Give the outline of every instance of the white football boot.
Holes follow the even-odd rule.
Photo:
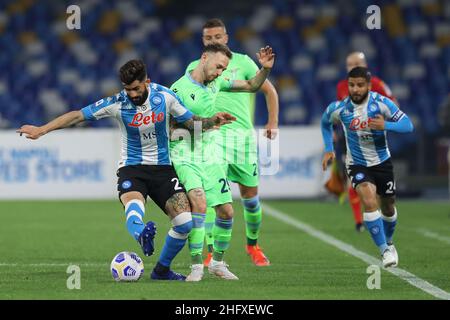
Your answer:
[[[202,280],[203,274],[204,276],[204,270],[203,272],[204,267],[203,264],[193,264],[191,267],[191,273],[187,276],[185,281],[197,282]]]
[[[392,243],[387,245],[389,249],[392,253],[395,259],[395,263],[391,266],[395,267],[399,266],[398,265],[399,260],[397,251],[394,245]]]
[[[228,265],[223,261],[216,261],[212,258],[208,266],[208,270],[210,274],[213,274],[224,279],[229,280],[238,280],[238,277],[232,273],[228,270]]]
[[[388,267],[394,266],[395,262],[396,264],[396,259],[392,250],[388,247],[383,253],[382,255],[382,259],[383,267],[387,268]]]

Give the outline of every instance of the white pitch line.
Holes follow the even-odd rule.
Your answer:
[[[411,273],[398,267],[394,268],[383,268],[381,262],[381,258],[375,258],[357,249],[351,245],[337,239],[323,232],[316,229],[309,225],[291,217],[288,215],[266,204],[263,204],[263,209],[264,213],[270,216],[288,224],[304,232],[349,254],[362,260],[370,265],[378,265],[386,271],[391,273],[421,290],[439,299],[450,300],[450,293],[447,292],[418,277]]]
[[[82,267],[108,267],[111,265],[108,263],[68,263],[53,263],[49,262],[39,263],[12,263],[0,262],[0,267],[67,267],[71,265],[76,265]],[[187,266],[187,264],[185,263],[173,263],[172,266]]]
[[[108,266],[108,264],[104,263],[52,263],[48,262],[50,263],[0,263],[0,267],[19,267],[23,266],[24,267],[68,267],[69,265],[73,265],[91,267],[101,267]]]
[[[420,234],[424,236],[429,238],[438,240],[447,244],[450,244],[450,237],[444,236],[426,229],[417,229],[416,231]]]

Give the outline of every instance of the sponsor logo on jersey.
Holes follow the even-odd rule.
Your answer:
[[[371,122],[371,118],[370,118],[366,121],[361,121],[361,119],[359,118],[354,118],[351,122],[349,128],[350,130],[354,131],[367,129],[369,125]]]
[[[132,120],[128,125],[128,126],[135,127],[139,127],[142,125],[147,125],[151,123],[162,122],[163,122],[165,117],[163,112],[161,112],[157,114],[155,112],[151,112],[151,114],[147,116],[144,116],[142,112],[141,114],[140,112],[135,114]]]

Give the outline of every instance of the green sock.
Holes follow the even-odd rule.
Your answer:
[[[215,261],[222,261],[224,252],[229,248],[231,238],[232,230],[233,219],[226,220],[224,219],[216,218],[215,223],[213,229],[214,244],[213,245],[214,251],[213,256]]]
[[[208,207],[206,213],[205,224],[204,222],[205,228],[205,237],[209,252],[212,252],[213,250],[214,237],[213,236],[213,229],[215,221],[216,215],[215,209],[211,207]]]
[[[259,235],[261,225],[262,217],[262,210],[260,205],[258,195],[253,198],[249,199],[241,199],[244,207],[244,218],[246,223],[246,227],[247,245],[256,245]]]
[[[188,237],[188,241],[191,258],[192,264],[198,264],[202,263],[202,259],[203,243],[205,235],[205,230],[204,226],[205,214],[203,213],[197,213],[193,212],[192,215],[193,227]]]

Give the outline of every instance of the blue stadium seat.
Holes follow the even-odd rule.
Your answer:
[[[55,24],[59,12],[65,9],[68,2],[35,2],[25,12],[10,14],[7,27],[0,31],[0,68],[3,72],[0,76],[0,82],[8,84],[7,93],[0,95],[0,113],[13,127],[32,118],[36,121],[45,121],[44,108],[38,98],[43,90],[51,88],[59,92],[71,109],[77,109],[100,98],[103,94],[101,84],[109,79],[117,79],[117,65],[121,56],[113,47],[120,40],[129,41],[133,50],[146,61],[150,78],[154,81],[168,86],[182,75],[187,63],[198,58],[201,51],[201,32],[195,29],[191,36],[179,41],[172,40],[173,32],[185,26],[190,17],[189,13],[185,18],[156,16],[160,5],[150,1],[132,0],[126,3],[118,0],[106,2],[97,2],[82,12],[82,30],[57,32]],[[301,89],[302,94],[298,101],[281,101],[280,112],[280,124],[310,124],[335,97],[336,82],[345,76],[345,56],[354,49],[351,38],[364,33],[374,50],[367,58],[372,72],[390,84],[408,85],[411,93],[420,93],[398,101],[410,112],[423,117],[424,128],[430,133],[436,132],[436,113],[439,104],[448,93],[450,85],[450,45],[440,43],[433,30],[445,20],[444,14],[425,14],[419,3],[399,7],[405,23],[410,29],[416,26],[415,35],[408,31],[402,36],[391,37],[385,28],[368,32],[363,23],[354,23],[361,20],[360,15],[374,1],[366,0],[356,2],[354,10],[350,12],[339,2],[328,0],[312,1],[282,1],[270,0],[260,6],[269,5],[276,15],[269,28],[265,28],[257,35],[276,50],[277,60],[271,76],[275,83],[280,76],[293,77]],[[108,9],[133,6],[142,18],[139,22],[121,18],[117,29],[105,34],[99,30],[99,20]],[[99,60],[92,64],[81,61],[61,39],[72,35],[84,41],[98,54]],[[243,26],[248,28],[251,17],[235,15],[225,19],[230,37],[229,44],[233,51],[244,52],[245,45],[234,36]],[[21,54],[24,50],[22,33],[32,30],[46,51],[34,53],[29,57]],[[75,83],[63,83],[61,75],[68,70],[76,70],[80,81],[87,80],[97,84],[95,88],[78,94]],[[323,37],[326,45],[310,50],[304,29],[316,27],[319,37]],[[153,22],[160,23],[159,29],[146,29],[143,41],[128,39],[128,35],[141,26]],[[267,119],[264,96],[258,94],[255,123],[262,126]],[[26,65],[31,61],[46,62],[49,68],[45,74],[32,76]],[[336,8],[335,21],[324,26],[320,25],[323,8]],[[411,79],[406,78],[404,70],[413,65],[422,66],[426,71],[424,75]],[[322,79],[319,75],[325,65],[339,69],[337,78]],[[181,66],[180,70],[164,71],[161,63],[169,57],[175,59]],[[275,28],[275,19],[283,16],[294,19],[294,24],[282,29]],[[431,43],[439,47],[439,54],[422,57],[422,49]],[[88,124],[94,126],[110,126],[109,122]],[[379,6],[385,6],[396,1],[385,1]],[[394,144],[396,148],[405,148],[406,144]],[[28,115],[15,111],[29,109]],[[255,52],[246,52],[255,60]]]

